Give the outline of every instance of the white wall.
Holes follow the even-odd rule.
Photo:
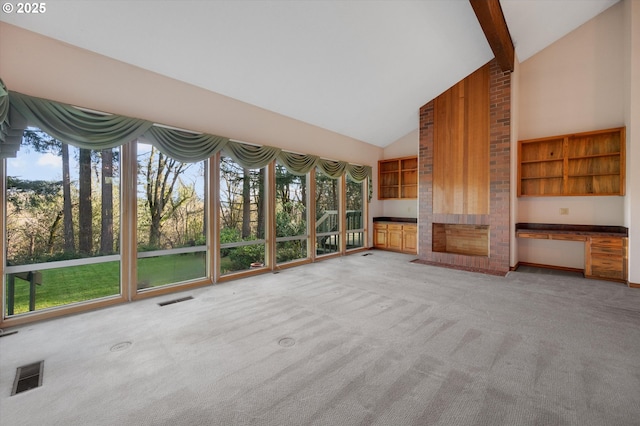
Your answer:
[[[373,166],[376,171],[378,160],[384,155],[381,148],[314,126],[172,79],[40,35],[0,21],[0,75],[9,90],[96,110],[139,118],[180,128],[219,135],[246,142],[283,148],[291,151],[318,155],[326,158]],[[382,209],[375,192],[369,209],[370,225],[372,217],[382,215]],[[371,225],[369,232],[371,242]]]
[[[625,0],[623,5],[624,9],[625,49],[626,55],[625,68],[626,72],[625,77],[625,121],[627,128],[627,185],[625,201],[625,226],[630,228],[629,245],[629,281],[640,286],[640,184],[640,135],[640,2],[632,0]]]
[[[625,126],[625,93],[623,3],[615,5],[548,47],[520,64],[519,87],[519,121],[518,136],[519,140],[577,132]],[[625,225],[625,196],[612,197],[521,197],[516,201],[517,222],[611,225]],[[582,244],[564,245],[546,241],[519,239],[518,243],[518,261],[581,268],[585,265]],[[569,208],[569,215],[560,215],[560,208]]]
[[[382,159],[387,159],[411,156],[417,156],[419,151],[419,130],[418,128],[384,148]],[[405,217],[418,218],[418,199],[411,200],[386,200],[380,201],[382,208],[380,216],[397,217]],[[417,111],[416,112],[416,123],[418,122]]]

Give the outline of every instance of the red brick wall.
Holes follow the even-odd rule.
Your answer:
[[[510,218],[510,121],[511,76],[510,72],[502,72],[494,59],[490,64],[489,88],[490,104],[489,116],[490,126],[490,215],[434,214],[432,198],[433,194],[433,149],[434,101],[429,102],[420,109],[419,187],[419,262],[440,265],[463,269],[503,275],[509,271],[510,238],[509,234]],[[490,232],[490,247],[489,256],[470,256],[432,251],[432,223],[446,223],[488,225]]]

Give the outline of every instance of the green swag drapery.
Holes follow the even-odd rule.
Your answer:
[[[323,159],[317,156],[291,153],[271,146],[257,146],[229,140],[229,138],[202,133],[194,133],[166,128],[145,120],[116,115],[89,112],[70,105],[34,97],[15,92],[9,92],[0,79],[0,154],[4,157],[15,156],[19,146],[11,149],[16,152],[5,152],[2,147],[7,147],[8,134],[12,131],[10,119],[14,113],[20,114],[29,124],[37,127],[54,137],[81,148],[97,150],[117,147],[140,137],[147,141],[167,156],[183,162],[198,162],[209,158],[222,150],[243,167],[260,169],[276,159],[292,173],[303,176],[316,166],[331,178],[339,178],[346,172],[356,183],[372,177],[372,167]]]

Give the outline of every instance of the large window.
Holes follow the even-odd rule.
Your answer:
[[[364,217],[365,195],[365,186],[366,182],[356,182],[347,174],[346,181],[346,246],[347,250],[364,247]]]
[[[316,169],[315,177],[316,189],[315,195],[316,217],[316,255],[320,256],[328,254],[340,252],[340,217],[339,210],[340,188],[340,180],[331,178],[318,169]]]
[[[251,169],[243,167],[227,156],[223,154],[220,161],[220,190],[219,194],[220,210],[219,238],[220,244],[220,274],[226,274],[263,267],[265,265],[266,197],[265,186],[266,168],[258,169]]]
[[[120,155],[118,149],[95,151],[73,147],[35,128],[28,128],[24,133],[21,147],[16,158],[7,159],[7,184],[5,201],[6,217],[6,269],[5,312],[7,316],[101,298],[120,294],[120,196]]]
[[[169,158],[152,146],[138,143],[137,148],[137,285],[138,290],[194,280],[206,277],[206,195],[205,162],[193,163],[185,163]]]
[[[299,176],[291,173],[283,166],[277,163],[275,168],[276,178],[275,211],[276,233],[276,263],[282,263],[300,259],[308,258],[308,215],[308,190],[307,185],[308,179],[307,175]]]

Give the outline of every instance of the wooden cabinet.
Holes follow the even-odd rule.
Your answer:
[[[409,225],[403,225],[403,235],[402,239],[403,243],[402,251],[404,252],[417,254],[417,226]]]
[[[625,281],[627,278],[627,249],[628,239],[619,237],[592,237],[587,240],[585,247],[585,276],[592,278],[598,278]]]
[[[520,141],[518,145],[518,196],[580,196],[603,195],[625,195],[625,127],[619,128]]]
[[[387,230],[388,228],[388,244],[387,248],[391,250],[402,251],[403,243],[402,239],[403,237],[402,229],[403,225],[395,225],[389,224]]]
[[[378,199],[416,199],[418,186],[418,159],[415,157],[406,157],[379,161],[378,166]]]
[[[385,248],[388,246],[387,235],[387,224],[382,224],[374,223],[374,247],[379,248]]]
[[[402,252],[412,254],[417,254],[417,226],[412,224],[384,223],[376,222],[374,225],[374,247],[380,249]]]

